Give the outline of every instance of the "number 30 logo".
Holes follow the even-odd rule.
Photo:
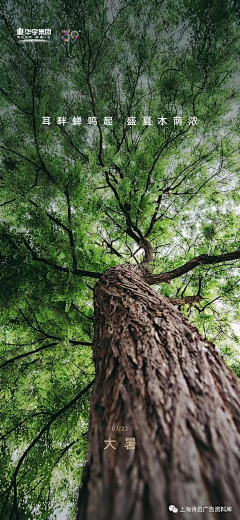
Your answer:
[[[79,36],[78,32],[76,31],[72,31],[69,30],[65,31],[61,31],[65,34],[62,36],[62,40],[65,42],[67,42],[71,39],[69,38],[73,39],[73,42],[76,42]]]

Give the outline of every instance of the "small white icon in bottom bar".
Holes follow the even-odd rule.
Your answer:
[[[173,513],[177,513],[178,512],[178,508],[173,505],[170,505],[169,508],[169,510],[173,512]]]

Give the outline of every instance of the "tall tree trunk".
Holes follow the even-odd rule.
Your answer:
[[[77,520],[169,520],[177,516],[169,510],[169,505],[175,505],[179,510],[199,506],[232,506],[232,512],[212,512],[205,508],[204,512],[182,512],[180,519],[185,520],[200,519],[211,520],[222,519],[240,520],[240,423],[239,419],[240,385],[234,373],[228,369],[212,344],[203,339],[199,333],[175,307],[148,285],[140,268],[129,264],[109,269],[95,285],[95,332],[93,348],[96,371],[96,379],[91,401],[87,464],[84,469],[78,507]],[[126,437],[135,438],[135,449],[126,449]],[[114,426],[126,426],[128,431],[112,431]],[[117,442],[112,443],[116,450],[104,443],[109,437]]]

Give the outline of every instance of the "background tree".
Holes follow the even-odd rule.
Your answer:
[[[96,373],[89,433],[88,463],[79,504],[79,518],[95,518],[103,495],[105,505],[99,518],[159,518],[168,518],[168,503],[208,502],[203,490],[209,489],[208,505],[233,505],[232,518],[236,518],[237,452],[237,391],[237,382],[209,341],[216,342],[230,365],[239,373],[239,354],[231,355],[239,340],[230,325],[239,319],[239,210],[238,121],[239,81],[238,4],[233,2],[179,1],[144,2],[140,0],[118,4],[99,2],[62,3],[10,2],[1,8],[1,146],[1,378],[3,403],[1,409],[1,519],[52,519],[62,504],[71,502],[73,518],[85,456],[90,392],[95,377],[91,346],[93,338],[93,286],[105,271],[95,288],[95,315],[94,358]],[[22,44],[17,38],[16,28],[52,27],[51,44]],[[112,425],[128,425],[128,435],[136,438],[136,451],[125,450],[123,433],[116,433],[117,451],[104,450],[104,439],[110,437]],[[80,31],[77,41],[62,42],[62,29]],[[113,116],[113,126],[103,125],[105,116]],[[173,117],[182,115],[182,125],[174,125]],[[41,124],[45,115],[51,117],[51,126]],[[82,117],[81,125],[73,125],[72,117]],[[127,125],[127,117],[136,117],[136,125]],[[143,125],[143,117],[152,117],[152,125]],[[202,337],[186,320],[185,315],[201,331]],[[97,124],[88,125],[88,117],[97,117]],[[57,124],[57,117],[66,117],[66,124]],[[229,460],[229,474],[221,464]],[[168,125],[157,122],[164,116]],[[190,123],[192,117],[197,118],[196,126]],[[191,396],[183,393],[184,384]],[[228,447],[223,443],[232,436]]]

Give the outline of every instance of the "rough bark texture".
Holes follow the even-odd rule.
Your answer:
[[[173,504],[180,509],[187,506],[232,506],[232,512],[182,512],[180,518],[184,520],[210,520],[223,519],[240,520],[240,423],[239,419],[240,385],[234,373],[227,368],[223,360],[212,344],[205,341],[199,333],[175,307],[146,283],[140,269],[134,266],[126,265],[112,268],[104,274],[95,286],[95,334],[93,348],[96,371],[96,378],[91,400],[88,455],[80,492],[77,520],[169,520],[179,516],[169,511],[169,505]],[[134,437],[136,441],[135,450],[129,450],[124,447],[126,437]],[[104,450],[108,437],[115,440],[116,451],[110,447]],[[114,425],[129,427],[127,432],[111,431]]]

